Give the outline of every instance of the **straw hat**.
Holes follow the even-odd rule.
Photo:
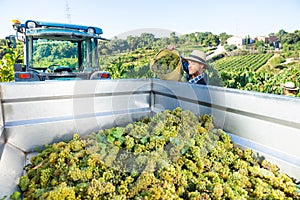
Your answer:
[[[298,90],[299,88],[295,86],[294,82],[286,82],[286,83],[281,85],[284,89],[291,90]]]
[[[203,64],[207,70],[209,68],[208,64],[206,62],[206,56],[204,52],[197,50],[193,50],[191,54],[190,53],[189,57],[186,57],[183,59],[188,60],[189,60],[197,62]]]

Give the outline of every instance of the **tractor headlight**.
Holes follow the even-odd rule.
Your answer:
[[[29,28],[36,28],[37,26],[37,24],[36,23],[32,21],[28,21],[26,24],[26,27]]]
[[[95,29],[90,27],[90,28],[87,29],[87,32],[91,34],[94,34],[95,33]]]

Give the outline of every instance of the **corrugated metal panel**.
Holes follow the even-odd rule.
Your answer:
[[[81,135],[87,134],[105,127],[125,124],[142,116],[149,115],[150,111],[150,80],[120,80],[116,81],[106,80],[104,81],[87,81],[45,82],[6,84],[3,85],[3,96],[2,102],[5,124],[7,138],[7,142],[16,146],[26,152],[31,151],[37,146],[62,140],[70,139],[75,132]]]
[[[23,175],[23,168],[25,164],[25,154],[17,148],[9,144],[6,144],[3,150],[3,154],[1,158],[0,167],[0,196],[2,199],[5,195],[9,197],[12,193],[13,192],[17,190],[17,186],[19,179],[20,176]]]

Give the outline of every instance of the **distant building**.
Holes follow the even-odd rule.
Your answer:
[[[227,44],[230,45],[234,45],[238,47],[236,48],[244,48],[246,44],[247,45],[251,44],[255,41],[253,39],[249,38],[242,37],[238,36],[234,36],[227,39]]]
[[[255,39],[255,41],[261,41],[267,43],[276,43],[277,41],[277,37],[275,36],[268,36],[270,37],[264,36],[257,36]]]
[[[260,41],[266,43],[268,43],[269,39],[268,37],[264,36],[258,36],[254,39],[257,41]]]
[[[253,39],[249,37],[234,36],[227,39],[227,44],[230,45],[235,45],[237,48],[242,49],[247,48],[251,48],[253,43],[257,41],[260,41],[269,44],[275,48],[278,48],[279,46],[279,42],[278,44],[277,37],[275,36],[268,36],[270,37],[264,36],[258,36]]]
[[[245,45],[245,38],[238,36],[234,36],[227,39],[227,44],[230,45],[234,45],[238,47],[238,48],[242,48],[243,45]]]
[[[269,42],[272,43],[276,43],[277,41],[277,37],[275,36],[269,36]]]
[[[270,37],[263,36],[259,36],[254,39],[256,41],[261,41],[265,43],[269,44],[275,48],[279,48],[279,45],[280,47],[278,40],[277,42],[277,37],[275,36],[268,36]]]

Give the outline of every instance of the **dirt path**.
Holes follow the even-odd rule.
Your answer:
[[[226,52],[225,48],[223,47],[225,46],[218,45],[216,50],[211,54],[208,56],[207,55],[207,59],[209,59],[224,52]]]
[[[297,61],[293,58],[287,58],[286,57],[285,62],[281,63],[283,65],[291,63]]]

